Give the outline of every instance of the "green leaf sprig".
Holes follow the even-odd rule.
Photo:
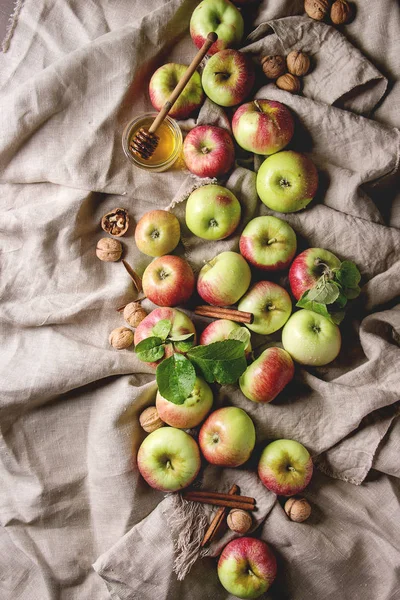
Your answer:
[[[165,359],[156,368],[156,379],[160,394],[168,400],[176,404],[182,404],[190,394],[194,387],[196,375],[200,375],[209,383],[231,384],[236,382],[248,366],[244,353],[250,337],[248,333],[237,333],[238,339],[229,339],[204,346],[193,346],[194,340],[194,334],[186,334],[178,336],[171,336],[172,323],[168,320],[161,320],[151,329],[154,335],[143,340],[134,348],[139,359],[145,362],[154,362],[164,357],[166,344],[172,344],[175,351],[173,355]],[[184,355],[177,352],[184,352]]]
[[[361,275],[355,263],[348,261],[343,261],[339,268],[327,269],[318,280],[314,286],[303,293],[296,305],[297,307],[304,308],[325,316],[335,324],[340,324],[345,315],[345,308],[348,301],[357,297],[360,293],[359,283],[361,279]]]

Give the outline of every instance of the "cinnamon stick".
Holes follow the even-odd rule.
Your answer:
[[[212,318],[225,319],[231,320],[240,323],[244,323],[251,324],[254,319],[254,314],[246,312],[228,308],[205,305],[195,307],[194,312],[198,315]]]
[[[243,503],[255,504],[255,498],[239,495],[233,499],[231,494],[228,494],[216,492],[201,490],[187,490],[182,493],[184,498],[188,498],[194,496],[201,498],[210,499],[215,499],[231,501],[237,501]]]
[[[255,505],[247,502],[240,502],[240,500],[229,500],[223,499],[209,498],[201,496],[192,495],[188,496],[183,494],[183,498],[190,501],[213,505],[218,506],[226,507],[232,509],[232,508],[245,510],[247,511],[251,511],[255,509]]]
[[[208,528],[205,534],[201,543],[201,547],[203,547],[212,541],[216,536],[220,530],[224,522],[228,512],[228,507],[220,507],[217,511]],[[228,494],[232,496],[238,494],[239,490],[238,486],[235,483],[229,490]]]

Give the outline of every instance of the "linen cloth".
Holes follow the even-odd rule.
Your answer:
[[[146,90],[154,68],[168,61],[188,63],[196,51],[188,35],[188,25],[196,0],[100,3],[25,1],[8,52],[0,57],[1,273],[2,397],[0,409],[1,487],[0,590],[4,598],[27,600],[62,598],[230,598],[218,582],[214,558],[199,560],[182,583],[173,574],[175,530],[168,525],[175,501],[149,488],[139,476],[133,458],[143,438],[137,415],[155,399],[154,373],[130,351],[117,352],[108,347],[108,332],[124,323],[114,309],[135,296],[122,265],[101,263],[94,254],[101,215],[116,206],[126,206],[135,223],[148,209],[170,207],[181,220],[183,239],[178,251],[198,270],[205,260],[225,249],[237,249],[238,234],[252,216],[269,213],[255,195],[255,172],[261,160],[243,152],[225,183],[240,200],[244,216],[235,237],[209,245],[191,236],[184,224],[185,197],[198,184],[180,164],[167,173],[153,175],[131,168],[121,149],[121,133],[128,119],[151,108]],[[290,147],[307,153],[317,164],[322,180],[317,199],[302,213],[283,216],[297,231],[300,249],[319,245],[357,263],[363,275],[363,292],[342,324],[343,344],[339,359],[322,369],[296,369],[295,379],[272,405],[258,406],[248,402],[233,385],[215,389],[216,405],[233,404],[245,408],[256,424],[258,448],[276,437],[296,438],[309,448],[319,468],[306,492],[314,511],[308,524],[289,523],[278,500],[262,486],[253,471],[205,468],[202,486],[225,491],[234,480],[257,499],[256,534],[271,543],[279,562],[279,575],[269,598],[365,598],[389,600],[399,594],[399,398],[400,314],[398,305],[400,240],[397,189],[399,138],[397,115],[399,63],[396,50],[399,10],[395,1],[359,5],[355,21],[340,31],[302,16],[302,2],[261,2],[245,15],[248,36],[242,47],[258,63],[260,55],[301,47],[312,56],[313,70],[304,80],[304,97],[291,96],[269,84],[258,89],[257,96],[281,100],[295,112],[296,132]],[[217,123],[228,128],[230,114],[207,100],[197,117],[181,124],[186,131],[196,123]],[[149,261],[135,249],[132,230],[123,240],[127,260],[141,273]],[[210,548],[215,555],[229,538],[229,534]],[[199,332],[207,320],[195,319]],[[254,335],[255,345],[266,341]],[[275,280],[287,285],[284,275]]]

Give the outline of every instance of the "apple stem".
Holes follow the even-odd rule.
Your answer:
[[[210,151],[211,150],[207,147],[203,147],[201,150],[202,153],[205,154],[209,153]]]
[[[271,311],[276,309],[275,305],[271,304],[267,306],[267,309]]]
[[[294,472],[297,470],[292,466],[288,466],[288,470]]]
[[[267,245],[270,245],[277,242],[277,239],[275,238],[273,238],[267,241]]]
[[[169,459],[166,463],[166,467],[169,469],[172,469],[172,465]]]
[[[260,105],[257,100],[254,100],[254,103],[256,107],[259,112],[263,112]]]

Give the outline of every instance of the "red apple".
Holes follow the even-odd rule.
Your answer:
[[[218,177],[228,172],[233,165],[235,157],[235,152],[232,138],[226,130],[220,127],[208,125],[203,125],[196,127],[189,132],[185,139],[183,146],[183,155],[187,168],[194,174],[200,177]]]
[[[252,323],[246,325],[250,330],[263,335],[269,335],[280,329],[288,320],[292,310],[292,303],[289,295],[286,290],[274,282],[266,281],[259,281],[253,285],[241,299],[238,305],[238,309],[245,312],[249,312],[254,315],[254,319]]]
[[[280,439],[268,444],[264,449],[261,455],[258,467],[258,474],[263,484],[270,490],[279,495],[290,496],[300,493],[308,484],[312,476],[313,470],[313,464],[311,456],[305,447],[300,443],[294,440]]]
[[[209,463],[222,466],[232,467],[236,467],[244,463],[249,459],[255,444],[255,430],[253,422],[247,413],[243,410],[233,406],[221,408],[211,413],[201,428],[199,435],[199,445],[204,456]]]
[[[161,110],[173,90],[187,69],[187,65],[172,63],[168,63],[157,69],[151,78],[149,86],[149,93],[151,102],[153,106],[157,111]],[[175,118],[182,119],[187,117],[203,103],[204,96],[199,73],[195,71],[188,83],[168,113],[170,117]]]
[[[218,576],[223,587],[231,594],[238,598],[247,599],[251,598],[254,599],[259,597],[265,593],[273,582],[276,576],[277,570],[277,565],[275,557],[268,545],[261,540],[249,537],[243,537],[231,541],[225,547],[222,552],[218,562]]]
[[[144,272],[142,282],[144,293],[148,299],[159,306],[175,306],[179,304],[184,304],[191,296],[193,292],[195,284],[195,279],[194,274],[189,264],[183,258],[173,255],[166,255],[155,259],[148,265]]]
[[[202,377],[196,377],[195,385],[192,391],[182,404],[176,404],[164,398],[158,390],[156,398],[156,406],[160,419],[169,425],[181,429],[189,429],[199,425],[210,411],[213,403],[213,395],[210,387]]]
[[[231,338],[232,334],[236,331],[243,329],[240,325],[230,320],[224,319],[217,319],[208,325],[201,334],[199,342],[200,345],[206,345],[220,341],[224,341]],[[250,339],[245,349],[246,356],[250,355],[252,349]]]
[[[250,267],[242,256],[236,252],[226,251],[218,255],[204,265],[199,274],[197,282],[197,290],[199,294],[207,303],[218,306],[228,306],[236,303],[245,293],[250,285],[251,277]]]
[[[172,324],[170,336],[174,337],[191,333],[195,334],[194,345],[196,345],[196,331],[192,322],[186,314],[179,310],[172,308],[163,307],[155,309],[144,318],[135,330],[134,337],[134,342],[135,346],[143,340],[154,335],[152,331],[153,327],[161,320],[169,320]],[[156,368],[158,363],[172,355],[174,351],[172,344],[166,344],[165,349],[165,356],[161,360],[154,363],[146,363],[155,368]]]
[[[250,400],[261,403],[267,403],[272,401],[284,388],[292,379],[294,375],[294,365],[291,356],[284,350],[278,347],[272,347],[265,350],[246,370],[239,379],[239,386],[244,395]]]
[[[297,256],[290,267],[289,274],[289,281],[292,293],[298,301],[303,293],[313,287],[321,276],[325,273],[329,275],[332,269],[340,268],[341,262],[334,254],[327,250],[320,248],[309,248]]]
[[[294,132],[294,121],[291,113],[285,105],[276,101],[260,99],[241,105],[234,114],[232,122],[232,127],[234,136],[238,144],[244,149],[251,152],[262,155],[269,155],[277,152],[285,147],[290,141]]]

